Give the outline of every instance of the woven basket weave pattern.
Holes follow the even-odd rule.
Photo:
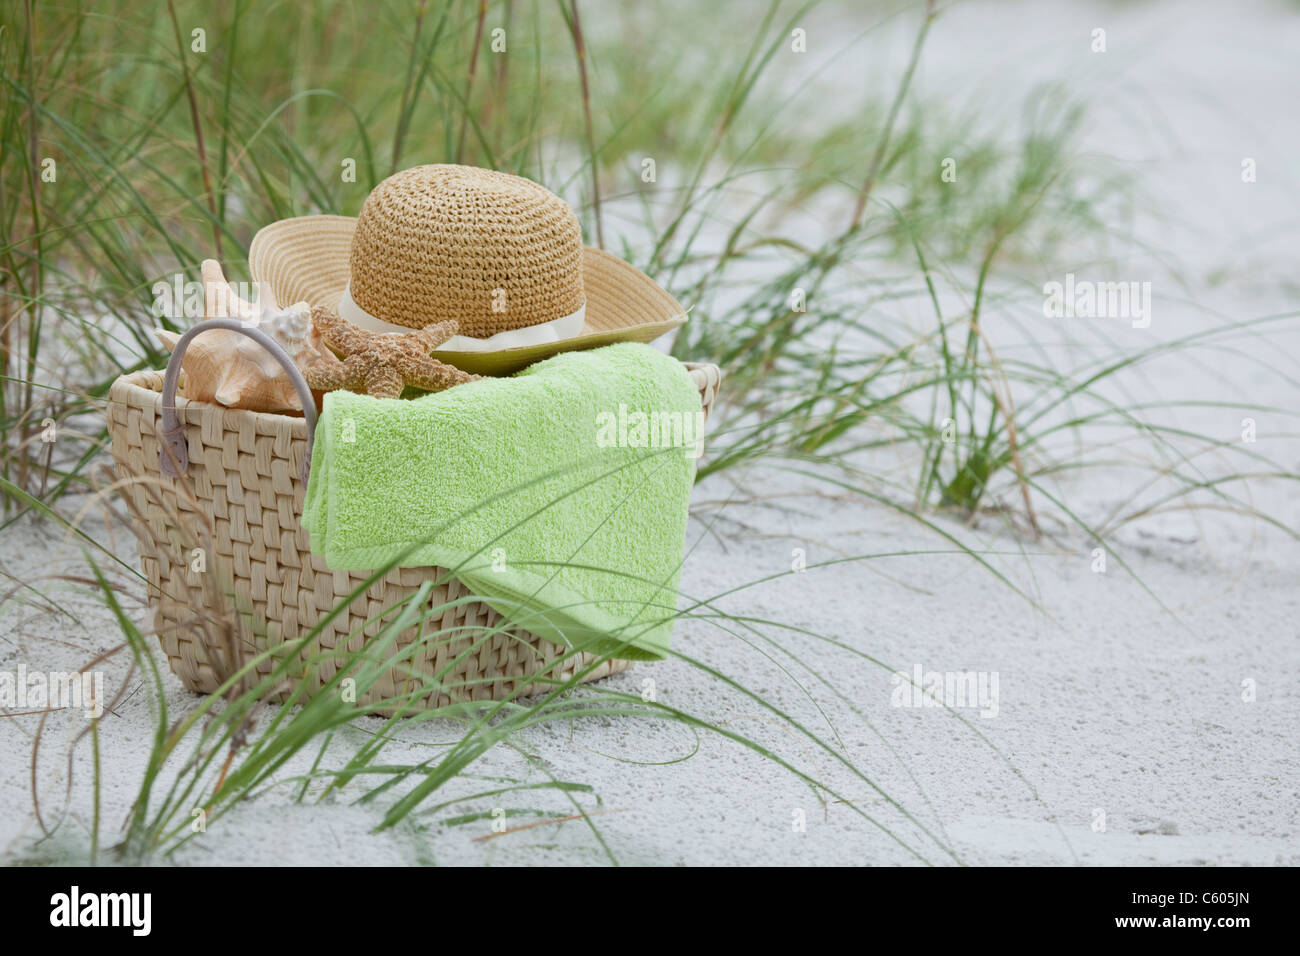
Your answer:
[[[215,691],[233,669],[224,650],[231,634],[246,658],[307,632],[369,576],[363,572],[333,572],[309,550],[307,534],[298,524],[305,492],[296,474],[307,445],[304,419],[221,408],[176,398],[177,415],[187,427],[190,467],[185,479],[162,478],[158,471],[162,372],[144,371],[118,378],[110,391],[107,415],[113,458],[137,519],[135,527],[156,630],[172,671],[193,691]],[[442,632],[436,640],[423,640],[409,664],[414,673],[438,677],[442,687],[420,698],[421,706],[444,706],[454,701],[499,699],[513,694],[522,679],[544,672],[547,680],[565,681],[595,659],[580,653],[557,665],[565,650],[516,627],[487,635],[502,619],[482,601],[466,600],[426,623],[425,630]],[[323,629],[312,651],[335,648],[358,652],[383,624],[368,620],[409,597],[427,581],[437,581],[427,601],[440,606],[469,595],[462,585],[442,568],[393,568]],[[358,702],[369,705],[410,691],[413,678],[394,669],[385,674]],[[715,365],[687,365],[708,415],[722,377]],[[337,674],[338,661],[330,660],[306,676],[309,692],[315,692]],[[583,678],[591,681],[625,669],[628,662],[610,659]],[[397,638],[394,653],[421,639],[413,627]],[[204,571],[194,571],[194,548],[203,548]],[[275,664],[268,658],[258,669],[266,677]]]
[[[427,165],[404,170],[380,182],[366,199],[358,219],[351,252],[351,294],[359,306],[382,320],[414,328],[453,318],[460,323],[459,334],[477,338],[547,322],[576,312],[584,304],[582,237],[575,213],[562,199],[530,180],[489,170],[451,165]]]

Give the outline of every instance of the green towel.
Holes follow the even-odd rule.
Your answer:
[[[632,659],[662,659],[668,648],[677,601],[688,508],[703,419],[698,391],[680,363],[648,346],[630,343],[555,356],[508,378],[486,379],[413,399],[379,399],[343,391],[328,392],[317,428],[302,523],[310,535],[311,547],[333,570],[370,570],[396,559],[399,566],[444,566],[512,623],[567,647]]]

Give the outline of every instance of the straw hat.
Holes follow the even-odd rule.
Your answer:
[[[342,318],[371,331],[406,332],[452,318],[459,323],[459,333],[431,355],[474,374],[503,375],[557,353],[625,341],[649,342],[686,321],[682,305],[641,271],[605,251],[583,246],[578,220],[567,202],[531,180],[490,170],[456,165],[424,165],[396,173],[374,187],[357,218],[321,215],[285,219],[262,228],[253,239],[249,254],[252,279],[269,283],[278,302],[305,302],[337,311]]]

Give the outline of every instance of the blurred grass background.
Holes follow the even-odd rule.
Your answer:
[[[587,239],[619,252],[654,275],[692,309],[692,323],[673,345],[676,355],[724,364],[738,424],[779,396],[785,427],[756,445],[740,436],[703,473],[712,473],[775,446],[802,454],[818,451],[869,418],[891,422],[941,460],[936,423],[900,403],[916,389],[898,375],[925,375],[929,386],[968,383],[970,434],[980,446],[952,460],[949,475],[928,474],[920,497],[974,508],[987,473],[1011,461],[1003,413],[988,393],[979,346],[943,360],[946,316],[926,338],[864,320],[874,304],[933,290],[927,270],[969,266],[957,281],[974,295],[995,268],[1048,258],[1059,241],[1104,236],[1103,211],[1123,191],[1119,176],[1077,171],[1069,154],[1083,110],[1059,89],[1045,89],[1026,103],[1021,130],[981,129],[979,116],[913,100],[908,88],[936,10],[927,3],[855,8],[864,35],[901,17],[916,25],[915,45],[904,75],[883,80],[877,96],[819,111],[818,74],[854,68],[854,36],[832,50],[817,36],[818,54],[796,53],[796,34],[816,3],[757,5],[741,31],[733,8],[682,5],[589,14],[570,2],[295,4],[38,5],[6,0],[0,32],[3,89],[0,213],[7,235],[1,257],[4,477],[29,490],[78,486],[85,455],[59,465],[36,440],[41,421],[67,421],[102,396],[116,374],[164,362],[151,333],[152,285],[179,270],[194,279],[201,258],[219,257],[233,279],[245,278],[246,246],[258,227],[281,217],[320,212],[355,214],[373,184],[396,169],[424,162],[466,162],[532,176],[569,198],[580,211]],[[960,194],[937,175],[943,156],[962,156]],[[793,213],[810,215],[826,223],[815,236],[787,227]],[[817,299],[811,313],[790,300],[794,289]]]

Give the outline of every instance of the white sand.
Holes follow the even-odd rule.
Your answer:
[[[1259,864],[1300,862],[1297,729],[1300,725],[1299,547],[1275,530],[1243,517],[1198,510],[1131,523],[1114,538],[1119,553],[1162,606],[1112,557],[1104,575],[1091,570],[1093,542],[1046,516],[1052,536],[1039,542],[1006,535],[991,517],[974,530],[937,518],[944,531],[1001,555],[989,559],[1038,601],[1037,611],[964,555],[870,559],[794,573],[726,598],[724,609],[821,634],[897,668],[998,673],[998,716],[963,710],[970,726],[939,709],[892,707],[890,671],[793,630],[740,639],[694,621],[678,631],[676,648],[722,672],[829,742],[968,863]],[[931,90],[969,72],[1021,90],[1036,70],[1096,86],[1096,149],[1137,160],[1162,203],[1187,220],[1174,229],[1143,218],[1143,235],[1193,268],[1194,288],[1178,289],[1144,257],[1129,253],[1099,274],[1156,282],[1156,317],[1149,330],[1110,330],[1117,341],[1137,349],[1215,321],[1188,301],[1241,318],[1294,307],[1294,290],[1278,283],[1296,259],[1300,142],[1293,103],[1300,19],[1268,3],[1228,24],[1168,4],[1066,8],[1045,22],[1022,4],[967,5],[947,13],[936,29],[920,81]],[[439,800],[490,788],[498,777],[584,782],[593,792],[575,795],[620,863],[913,863],[917,858],[846,804],[813,789],[735,743],[669,723],[596,718],[523,733],[517,744],[546,763],[544,771],[504,746],[486,755]],[[598,863],[608,857],[584,822],[554,823],[489,839],[490,821],[445,825],[447,818],[500,808],[543,811],[511,825],[574,813],[565,796],[542,790],[462,803],[372,835],[385,805],[351,807],[356,783],[332,803],[285,809],[293,788],[282,784],[237,809],[177,856],[181,863]],[[823,498],[783,473],[750,473],[736,494],[728,476],[697,488],[698,521],[683,586],[688,597],[710,596],[790,567],[792,548],[804,548],[809,565],[846,556],[952,547],[938,535],[881,507]],[[3,534],[0,568],[58,600],[66,615],[10,601],[0,608],[0,669],[68,670],[119,643],[114,623],[86,586],[55,576],[87,574],[78,550],[45,525],[26,521]],[[935,863],[946,857],[877,792],[758,703],[682,661],[638,666],[608,683],[635,692],[651,677],[660,700],[751,738],[826,784]],[[1284,333],[1238,341],[1239,352],[1176,356],[1126,380],[1114,400],[1197,397],[1295,409],[1300,335],[1293,320]],[[88,749],[82,744],[67,819],[45,842],[32,816],[28,768],[35,717],[0,720],[0,854],[28,859],[77,860],[86,852]],[[151,720],[143,687],[102,722],[105,826],[115,829],[134,796]],[[1093,521],[1134,496],[1144,476],[1117,468],[1060,486],[1072,508]],[[64,743],[85,721],[68,715],[53,722],[37,776],[47,817],[64,807]],[[1300,465],[1295,420],[1258,411],[1259,450],[1295,471]],[[457,734],[454,726],[422,725],[400,733],[387,762],[424,761]],[[1257,506],[1292,527],[1300,527],[1295,487],[1264,479],[1249,488]],[[1232,439],[1242,411],[1170,413],[1182,426]],[[1106,65],[1086,60],[1088,32],[1108,26]],[[1238,180],[1240,156],[1257,157],[1261,181],[1248,186]],[[169,677],[169,706],[180,713],[197,701]],[[1210,263],[1229,269],[1228,283],[1212,291],[1200,281]],[[1120,107],[1141,100],[1161,123],[1139,124]],[[379,722],[340,735],[338,755],[363,741]],[[1003,350],[1017,347],[1010,324],[989,324]],[[138,621],[142,589],[117,572]],[[1063,331],[1026,321],[1040,341],[1061,342]],[[118,530],[117,552],[130,565],[134,544]],[[123,668],[116,661],[105,668],[111,691]],[[898,458],[881,456],[873,466],[892,472]],[[1255,700],[1242,700],[1245,680],[1255,681]],[[805,814],[806,832],[793,829],[795,809]],[[1278,371],[1260,371],[1255,358],[1268,357]],[[310,754],[280,774],[305,771]]]

